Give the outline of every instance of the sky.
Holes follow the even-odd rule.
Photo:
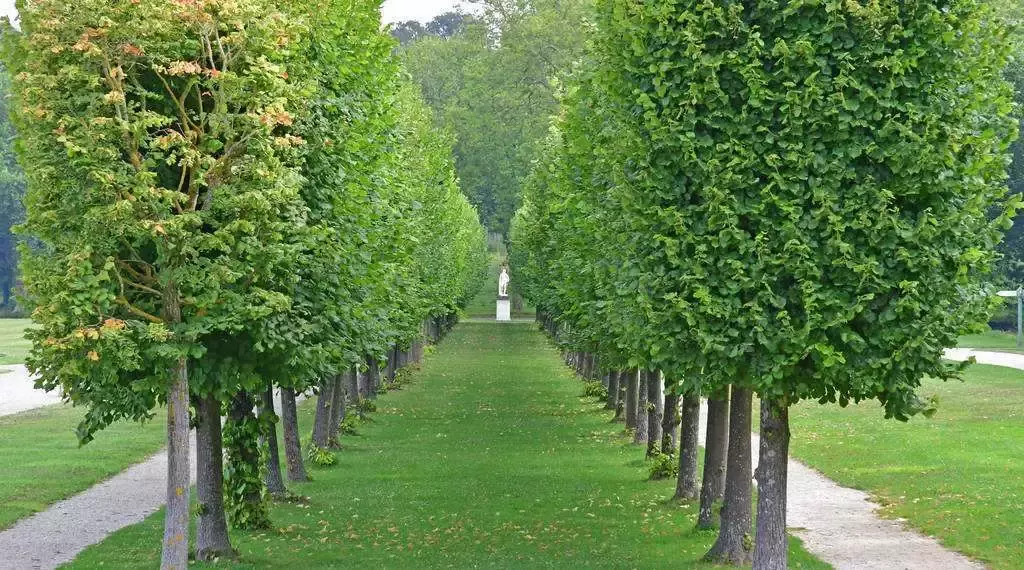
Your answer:
[[[461,4],[460,0],[386,0],[383,5],[382,14],[384,23],[389,23],[414,19],[426,22],[435,16],[453,9]],[[5,15],[13,16],[16,12],[14,6],[16,0],[0,0],[0,16]]]

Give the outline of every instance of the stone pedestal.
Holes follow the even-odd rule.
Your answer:
[[[511,305],[508,297],[501,297],[497,300],[496,321],[511,321]]]

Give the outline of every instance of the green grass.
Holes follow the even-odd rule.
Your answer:
[[[527,568],[707,568],[698,561],[716,538],[713,532],[694,532],[696,505],[666,504],[674,486],[673,481],[647,482],[642,449],[631,445],[600,404],[579,399],[583,387],[559,361],[558,356],[534,327],[464,322],[438,348],[409,387],[383,395],[373,422],[362,426],[358,437],[347,437],[336,467],[312,470],[315,481],[291,489],[310,498],[307,505],[277,504],[271,513],[276,528],[265,533],[232,533],[234,543],[242,555],[240,564],[218,564],[217,568]],[[121,531],[83,553],[70,568],[150,568],[159,555],[162,512],[142,523]],[[794,540],[791,568],[829,568],[806,554]],[[303,433],[308,433],[311,401],[303,404]]]
[[[1024,567],[1024,456],[1021,452],[1024,439],[1024,372],[1006,368],[976,365],[968,370],[965,383],[926,381],[921,393],[939,396],[939,411],[932,419],[916,418],[905,424],[885,419],[877,402],[851,406],[847,409],[804,402],[792,411],[793,455],[843,485],[869,491],[883,506],[885,515],[907,519],[908,524],[940,539],[944,545],[987,563],[993,569],[1018,569]]]
[[[31,323],[30,319],[0,319],[0,365],[23,363],[30,347],[29,341],[25,339],[24,333]]]
[[[964,348],[983,349],[1007,352],[1013,352],[1024,353],[1024,349],[1018,348],[1016,342],[1016,334],[995,330],[991,330],[984,333],[961,336],[959,342],[959,347]]]
[[[118,473],[159,450],[164,440],[163,421],[154,421],[143,425],[122,423],[114,425],[97,435],[97,440],[80,448],[74,430],[85,412],[67,406],[51,406],[0,418],[0,529],[8,527],[18,519],[43,510],[51,504],[80,492]]]

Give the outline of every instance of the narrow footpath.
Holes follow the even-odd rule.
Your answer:
[[[312,471],[314,482],[290,487],[308,498],[307,503],[274,505],[274,533],[232,533],[243,564],[229,567],[287,567],[300,558],[306,568],[335,568],[347,564],[387,568],[706,568],[697,561],[714,539],[714,533],[694,531],[695,505],[665,504],[674,482],[647,482],[642,450],[630,444],[600,405],[579,399],[581,385],[561,363],[557,352],[530,323],[463,322],[429,357],[412,385],[382,396],[372,422],[361,427],[359,436],[345,438],[338,465]],[[0,554],[19,553],[16,561],[0,556],[0,568],[51,568],[77,557],[68,568],[149,568],[158,556],[162,513],[151,514],[162,504],[163,458],[159,456],[0,533]],[[968,569],[978,565],[895,522],[880,518],[865,493],[841,487],[798,462],[791,461],[789,524],[811,552],[837,569]],[[791,568],[826,568],[800,547],[793,546]],[[303,432],[308,431],[311,405],[302,406]]]

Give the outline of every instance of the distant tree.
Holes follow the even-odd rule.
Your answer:
[[[463,31],[467,23],[473,19],[459,12],[448,12],[437,16],[426,25],[426,33],[445,39],[453,37]]]
[[[420,21],[412,20],[397,23],[392,26],[391,34],[402,46],[407,45],[425,35],[426,35],[426,30]]]
[[[14,130],[8,118],[7,99],[10,88],[8,76],[5,69],[0,68],[0,308],[9,308],[14,306],[13,292],[18,281],[17,254],[16,248],[17,240],[11,228],[24,220],[24,208],[22,202],[25,189],[24,175],[16,161],[13,151]]]

